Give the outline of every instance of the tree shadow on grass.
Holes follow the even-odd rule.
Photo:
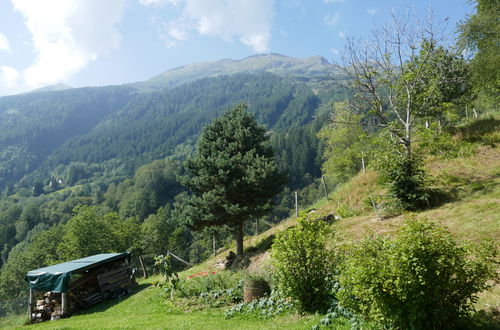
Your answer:
[[[488,310],[482,310],[477,312],[465,323],[459,329],[484,330],[495,330],[500,329],[500,310],[496,308],[492,308]]]
[[[128,299],[134,295],[147,288],[151,286],[151,283],[143,283],[135,287],[131,288],[131,293],[112,299],[105,300],[97,304],[86,309],[80,309],[76,311],[72,312],[71,316],[91,314],[105,311],[114,306]]]

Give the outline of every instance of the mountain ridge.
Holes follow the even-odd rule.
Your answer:
[[[329,79],[331,74],[338,72],[339,68],[320,55],[303,58],[297,58],[275,53],[268,54],[263,54],[253,55],[237,60],[227,58],[215,61],[208,61],[190,64],[177,67],[159,74],[144,82],[133,83],[134,86],[146,91],[167,88],[172,88],[199,79],[239,73],[245,73],[268,72],[284,77],[288,77],[301,82],[314,85]]]

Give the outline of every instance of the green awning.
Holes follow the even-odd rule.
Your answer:
[[[130,261],[130,255],[129,251],[124,253],[115,253],[99,254],[75,260],[54,265],[34,270],[29,271],[26,276],[30,289],[38,290],[42,291],[63,293],[67,291],[70,275],[83,272],[101,265],[122,259],[128,258]]]

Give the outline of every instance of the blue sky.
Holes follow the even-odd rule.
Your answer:
[[[431,8],[436,22],[446,21],[448,33],[453,33],[458,22],[474,11],[473,5],[466,0],[423,0],[417,1],[393,0],[140,0],[0,0],[0,95],[14,94],[57,83],[64,83],[73,87],[111,85],[146,80],[160,73],[182,65],[225,58],[238,59],[259,53],[277,53],[301,58],[320,55],[331,61],[340,59],[346,36],[364,37],[372,30],[388,21],[391,11],[404,11],[411,8],[422,20]]]

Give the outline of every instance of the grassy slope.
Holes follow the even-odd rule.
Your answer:
[[[470,240],[477,241],[489,238],[499,242],[500,238],[500,150],[482,146],[473,157],[448,160],[431,160],[428,164],[428,171],[432,173],[435,179],[435,186],[446,192],[450,198],[447,203],[419,214],[444,224],[448,227],[457,240]],[[107,302],[69,319],[29,326],[33,329],[88,329],[92,328],[107,329],[117,328],[124,329],[152,328],[191,329],[228,329],[232,328],[245,329],[306,329],[318,321],[318,317],[285,316],[269,320],[259,320],[248,318],[242,318],[227,320],[223,318],[224,309],[210,309],[203,311],[188,312],[169,310],[160,297],[158,290],[149,285],[153,279],[142,283],[139,292],[120,302]],[[398,228],[404,216],[395,217],[382,220],[377,219],[364,201],[367,195],[380,193],[384,190],[377,185],[375,172],[367,172],[356,177],[333,195],[328,203],[321,202],[316,206],[318,214],[327,214],[332,212],[341,204],[363,215],[343,219],[333,224],[341,237],[350,240],[358,240],[369,232],[382,233],[389,233]],[[269,258],[268,250],[276,233],[294,225],[295,219],[291,218],[259,235],[247,238],[245,244],[252,263],[249,268],[254,271],[264,268]],[[493,290],[482,293],[477,308],[486,310],[500,309],[500,287],[498,284]],[[181,276],[212,269],[216,260],[225,257],[226,251],[217,256],[182,273]],[[0,323],[0,326],[11,326],[19,323],[19,319],[12,319],[7,323]]]
[[[224,319],[224,309],[213,308],[202,311],[185,312],[167,308],[165,301],[159,294],[159,289],[150,285],[154,281],[160,278],[151,278],[142,282],[136,293],[120,301],[109,301],[93,307],[81,314],[57,321],[49,322],[17,328],[30,329],[285,329],[306,329],[318,322],[318,317],[310,316],[288,316],[265,320],[259,320],[250,318]]]

